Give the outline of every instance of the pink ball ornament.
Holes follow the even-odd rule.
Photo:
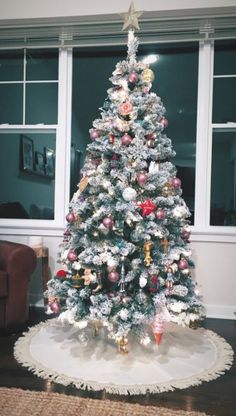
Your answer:
[[[190,236],[190,231],[189,231],[185,229],[184,228],[181,232],[181,238],[186,241],[188,241]]]
[[[58,313],[60,312],[60,305],[58,301],[56,300],[54,300],[51,304],[50,302],[50,306],[49,304],[51,310],[53,311],[51,312]]]
[[[72,262],[76,261],[77,259],[77,255],[75,251],[69,251],[69,253],[67,255],[67,259]]]
[[[124,145],[129,146],[131,143],[133,139],[132,138],[128,133],[125,133],[121,138],[121,143]]]
[[[135,83],[137,82],[139,77],[137,73],[134,71],[133,71],[129,74],[128,79],[130,83]]]
[[[160,122],[163,126],[164,128],[168,127],[168,120],[164,117],[162,118],[161,118]]]
[[[181,180],[178,178],[176,177],[172,179],[171,184],[176,188],[181,187]]]
[[[178,268],[181,270],[187,269],[189,266],[189,265],[186,259],[181,259],[178,264]]]
[[[156,133],[151,133],[147,135],[144,137],[148,140],[155,140],[157,136]]]
[[[66,216],[66,219],[68,223],[72,223],[75,219],[75,216],[73,212],[69,212]]]
[[[90,131],[90,136],[91,140],[96,140],[99,136],[99,131],[96,129],[94,129]]]
[[[157,210],[155,215],[158,220],[163,220],[165,218],[166,214],[164,210],[160,209]]]
[[[138,185],[143,185],[147,182],[148,176],[146,172],[140,172],[137,176],[137,182],[140,184]]]
[[[112,217],[105,217],[102,222],[104,226],[108,229],[110,229],[113,225],[113,221]]]
[[[119,280],[119,276],[118,272],[114,271],[111,271],[108,275],[108,280],[113,283],[115,283]]]

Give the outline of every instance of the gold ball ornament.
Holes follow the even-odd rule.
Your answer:
[[[155,77],[155,76],[153,72],[150,68],[147,68],[143,70],[141,74],[141,80],[144,82],[153,82]]]

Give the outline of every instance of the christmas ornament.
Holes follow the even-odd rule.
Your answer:
[[[104,226],[108,229],[112,228],[113,224],[114,224],[113,220],[111,216],[108,216],[104,218],[102,222]]]
[[[157,134],[155,133],[151,133],[145,136],[146,141],[147,140],[155,140],[157,136]]]
[[[119,279],[119,273],[115,271],[111,271],[108,275],[108,280],[113,283],[116,283]]]
[[[141,74],[141,80],[144,82],[149,82],[147,83],[153,82],[153,81],[155,77],[153,71],[149,68],[147,68],[143,70]]]
[[[72,284],[73,288],[81,288],[83,285],[83,280],[79,274],[77,272],[76,274],[72,276]]]
[[[172,270],[173,269],[169,268],[167,270],[166,285],[167,288],[169,292],[173,289],[173,282],[174,282]]]
[[[122,116],[126,116],[130,114],[132,112],[133,108],[132,104],[128,101],[123,103],[119,106],[119,112]]]
[[[142,90],[145,95],[148,94],[149,90],[150,90],[149,86],[145,86],[147,85],[143,86]]]
[[[63,234],[64,236],[64,237],[63,241],[68,242],[70,240],[71,236],[71,234],[69,230],[67,229],[66,229]]]
[[[119,283],[120,291],[121,293],[125,292],[125,276],[124,261],[124,257],[122,257],[121,260],[122,264],[121,269],[121,277]]]
[[[100,134],[98,130],[97,129],[93,129],[91,130],[90,131],[90,136],[91,140],[96,140],[99,136]]]
[[[147,146],[150,148],[154,148],[155,146],[155,142],[152,140],[148,140],[147,142]]]
[[[157,345],[161,345],[159,344],[161,343],[164,331],[164,324],[162,319],[157,315],[156,315],[151,325],[152,329],[155,339]]]
[[[97,272],[97,284],[96,288],[91,291],[94,293],[96,293],[101,290],[103,286],[102,283],[102,276],[101,272]]]
[[[136,199],[137,192],[136,191],[136,190],[130,187],[126,187],[122,193],[122,196],[125,201],[131,201]]]
[[[87,186],[89,182],[89,178],[86,176],[84,176],[81,180],[79,184],[79,188],[80,192],[83,192],[84,190]]]
[[[76,259],[77,261],[77,255],[75,251],[71,250],[67,255],[67,259],[71,262],[75,261]]]
[[[181,180],[179,178],[175,177],[171,180],[171,184],[176,188],[181,187]]]
[[[173,195],[174,191],[174,190],[173,186],[169,183],[167,183],[163,186],[162,191],[162,195],[167,197]]]
[[[61,278],[65,278],[67,276],[67,272],[65,270],[61,269],[62,270],[58,270],[56,274],[56,277]]]
[[[155,215],[158,220],[162,220],[165,219],[166,215],[165,211],[164,210],[159,208],[156,212]]]
[[[72,223],[75,219],[75,216],[73,212],[69,212],[66,216],[66,219],[68,223]]]
[[[168,253],[169,241],[165,238],[161,240],[161,245],[165,254],[166,254]]]
[[[144,247],[145,263],[147,267],[149,267],[151,263],[152,258],[151,257],[151,244],[150,240],[148,240],[144,243]]]
[[[48,304],[52,312],[57,314],[58,313],[60,312],[60,304],[57,298],[52,299],[54,300],[50,300]]]
[[[115,137],[111,132],[109,135],[109,139],[108,140],[110,144],[114,144],[115,138]]]
[[[91,281],[93,278],[91,271],[91,269],[86,269],[85,268],[84,273],[81,277],[84,281],[84,285],[87,286],[89,286],[91,282]]]
[[[139,12],[135,10],[133,2],[132,2],[129,7],[128,12],[125,13],[121,13],[120,15],[124,20],[123,28],[122,29],[123,31],[127,29],[135,29],[139,30],[140,29],[139,26],[138,19],[143,13],[144,12],[140,11]],[[129,37],[133,36],[133,32],[131,31],[129,31]]]
[[[130,83],[135,83],[137,82],[139,77],[137,73],[134,71],[133,71],[129,74],[128,79]]]
[[[186,259],[182,258],[182,260],[181,258],[178,264],[178,268],[181,270],[188,269],[189,265]]]
[[[127,348],[128,340],[126,337],[122,336],[118,341],[118,350],[120,354],[127,354],[128,352]]]
[[[190,232],[190,231],[189,227],[185,227],[187,228],[183,228],[181,232],[181,237],[185,242],[189,242]]]
[[[121,143],[124,145],[129,146],[131,143],[133,139],[128,133],[125,133],[121,138]]]
[[[147,278],[142,276],[139,278],[139,286],[142,288],[146,286],[147,282]]]
[[[153,211],[157,208],[155,204],[154,205],[148,197],[144,203],[137,203],[137,204],[142,210],[142,215],[143,217],[146,216],[150,215]]]
[[[152,293],[156,293],[158,290],[158,276],[156,275],[152,275],[150,276],[149,285],[149,291]]]
[[[160,122],[164,128],[168,127],[168,120],[164,117],[162,118],[161,118]]]
[[[140,184],[138,185],[143,185],[147,182],[148,176],[146,172],[140,172],[137,176],[137,182]]]

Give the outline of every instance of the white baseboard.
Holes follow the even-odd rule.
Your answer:
[[[236,306],[215,305],[214,305],[205,305],[206,309],[206,313],[208,318],[228,319],[235,319],[236,321]]]

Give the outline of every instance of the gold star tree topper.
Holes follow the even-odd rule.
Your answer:
[[[135,11],[134,4],[135,3],[131,2],[128,12],[120,14],[120,15],[124,20],[123,28],[122,29],[123,31],[127,29],[135,29],[139,30],[140,29],[138,21],[138,19],[143,13],[143,11]]]

